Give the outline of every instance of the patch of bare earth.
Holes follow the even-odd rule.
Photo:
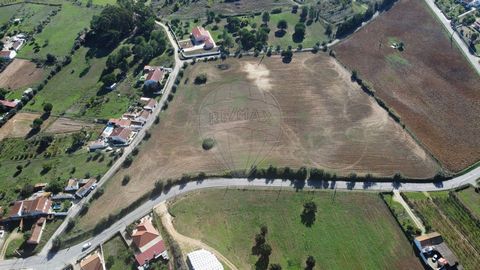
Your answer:
[[[450,171],[459,171],[480,160],[480,77],[465,60],[462,54],[423,1],[411,0],[401,0],[390,10],[340,44],[335,47],[337,58],[351,69],[357,70],[360,77],[371,84],[380,98],[399,115],[404,123],[436,158]],[[404,42],[405,48],[404,52],[399,52],[391,47],[391,41],[396,40]]]
[[[89,122],[85,122],[68,118],[61,117],[61,118],[56,119],[45,131],[45,132],[58,134],[59,133],[70,133],[74,132],[79,131],[86,128],[89,129],[97,127],[98,125]]]
[[[29,86],[39,81],[43,78],[43,69],[37,68],[35,64],[27,60],[20,59],[16,59],[11,62],[4,71],[0,73],[0,87],[14,90],[23,87]]]
[[[18,113],[13,117],[7,121],[7,123],[0,128],[0,141],[8,137],[13,137],[17,138],[20,137],[24,137],[28,134],[31,129],[31,125],[34,119],[40,117],[40,114],[32,113]],[[53,119],[47,119],[42,126],[44,127],[49,125]]]
[[[230,168],[217,159],[218,152],[228,152],[237,162],[247,158],[266,142],[264,137],[250,137],[248,142],[242,134],[248,130],[221,130],[222,133],[233,133],[228,148],[215,146],[209,151],[203,150],[198,128],[199,112],[205,98],[213,91],[234,86],[235,91],[250,91],[257,88],[271,93],[278,103],[282,113],[279,142],[260,159],[258,166],[265,167],[271,164],[280,167],[288,166],[294,168],[302,166],[322,168],[339,174],[360,173],[369,173],[386,176],[399,172],[406,177],[425,178],[433,176],[438,171],[438,166],[413,139],[378,106],[376,102],[351,81],[348,73],[332,58],[325,55],[302,54],[295,56],[290,64],[283,64],[280,58],[255,58],[229,59],[223,62],[198,63],[188,69],[184,78],[189,78],[186,84],[182,81],[176,94],[167,111],[161,115],[159,125],[153,127],[151,139],[144,144],[130,167],[119,171],[106,186],[104,195],[95,201],[89,211],[78,223],[83,227],[91,227],[100,219],[127,206],[151,189],[155,181],[179,177],[183,174],[220,173]],[[208,79],[206,85],[193,85],[193,77],[206,72]],[[121,183],[124,175],[131,175],[131,182],[123,187]],[[238,125],[245,124],[239,120]]]

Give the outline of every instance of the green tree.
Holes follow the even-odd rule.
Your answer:
[[[308,256],[306,262],[306,268],[304,269],[308,270],[312,270],[315,266],[316,262],[314,257],[312,256]]]
[[[267,24],[270,20],[270,16],[269,12],[265,11],[262,15],[262,20],[264,24]]]
[[[295,31],[293,35],[293,38],[294,42],[302,42],[305,37],[305,33],[306,29],[305,25],[302,23],[297,23],[295,26]]]
[[[35,118],[32,123],[31,127],[34,129],[39,129],[43,123],[43,120],[40,118]]]
[[[288,24],[286,20],[282,19],[277,23],[277,28],[281,30],[281,31],[285,31],[288,27]]]
[[[45,113],[50,114],[53,108],[53,105],[50,103],[46,103],[45,105],[44,103],[43,109]]]
[[[114,74],[113,73],[109,73],[109,74],[103,76],[102,79],[101,79],[104,85],[105,86],[107,87],[111,85],[116,82],[116,78]]]
[[[133,17],[133,11],[123,7],[119,6],[107,5],[102,11],[99,15],[95,15],[92,19],[91,24],[91,28],[94,34],[95,40],[95,44],[99,47],[113,47],[117,45],[124,36],[128,35],[132,31],[134,26]]]

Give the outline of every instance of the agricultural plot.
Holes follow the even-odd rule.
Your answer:
[[[2,188],[0,192],[0,206],[8,208],[9,203],[20,197],[26,197],[30,195],[33,189],[33,184],[44,182],[54,182],[58,181],[62,187],[70,177],[76,177],[80,178],[89,177],[95,177],[106,172],[111,165],[110,160],[113,158],[104,154],[90,154],[87,149],[80,149],[72,148],[75,141],[75,134],[53,136],[49,135],[39,135],[31,139],[17,138],[13,138],[3,139],[0,143],[0,184]],[[88,138],[95,139],[94,131],[90,130],[85,134],[81,134],[80,138]]]
[[[184,5],[180,2],[174,2],[170,5],[165,5],[165,1],[161,0],[154,4],[157,10],[160,15],[172,15],[169,17],[178,17],[186,19],[192,19],[205,16],[207,10],[212,11],[218,14],[229,15],[251,13],[265,11],[269,11],[275,8],[290,7],[292,2],[288,0],[265,0],[261,1],[251,0],[238,1],[232,2],[220,0],[205,0],[195,1],[195,3],[188,3]],[[175,6],[179,9],[175,11]]]
[[[300,23],[300,12],[294,13],[288,10],[277,14],[270,14],[270,19],[267,25],[270,30],[267,43],[275,48],[279,46],[286,49],[289,45],[295,48],[300,44],[306,48],[310,48],[316,45],[328,42],[331,38],[326,33],[327,24],[321,20],[312,22],[306,25],[306,29],[305,38],[301,41],[294,41],[293,37],[295,24]],[[213,38],[218,42],[220,42],[224,39],[223,32],[227,23],[227,19],[222,19],[218,22],[214,22],[210,24],[205,24],[206,20],[197,21],[195,20],[181,21],[178,26],[174,25],[175,32],[180,39],[188,39],[192,31],[193,27],[200,25],[205,25],[205,29],[209,30]],[[263,23],[261,15],[250,15],[248,16],[240,16],[240,20],[247,26],[241,27],[250,30],[258,30]],[[277,27],[280,20],[285,20],[287,23],[287,27],[284,32],[280,31]],[[234,48],[238,47],[236,44]]]
[[[160,117],[160,123],[151,130],[152,137],[141,148],[129,169],[120,170],[105,187],[105,194],[96,201],[79,223],[82,228],[92,228],[98,220],[127,206],[151,189],[155,181],[180,177],[184,174],[197,174],[201,172],[218,175],[227,171],[250,168],[254,165],[261,167],[273,166],[298,168],[302,166],[321,168],[338,174],[347,175],[352,172],[380,175],[392,175],[398,172],[406,177],[419,178],[432,177],[437,171],[437,165],[372,98],[363,93],[357,85],[351,82],[349,74],[332,58],[325,55],[297,54],[290,64],[283,64],[279,57],[230,59],[223,62],[198,63],[188,68],[173,100],[166,111]],[[245,126],[242,121],[229,123],[224,130],[222,125],[201,129],[199,116],[208,116],[208,105],[216,93],[237,95],[239,108],[244,104],[253,112],[267,108],[271,109],[266,115],[272,115],[272,121],[264,125],[259,121]],[[252,102],[241,103],[249,98],[250,93],[264,93],[268,100],[259,104],[253,97]],[[202,148],[203,138],[214,137],[217,144],[207,151]],[[199,85],[194,83],[196,76],[206,73],[207,83]],[[130,175],[130,184],[122,185],[123,175]],[[282,118],[275,118],[281,110]],[[218,107],[225,103],[218,102]]]
[[[79,32],[81,32],[84,28],[89,26],[92,17],[100,12],[100,9],[88,8],[75,5],[69,2],[62,2],[62,8],[57,15],[53,16],[50,21],[45,27],[41,33],[35,35],[35,42],[29,42],[19,53],[19,57],[30,59],[37,57],[38,58],[45,58],[47,53],[49,53],[58,57],[63,57],[69,54],[74,44],[74,42]]]
[[[265,239],[272,248],[272,253],[269,258],[270,263],[279,263],[283,269],[303,269],[308,256],[312,254],[322,269],[423,269],[408,242],[378,194],[368,193],[318,192],[265,191],[220,189],[216,190],[202,191],[187,195],[173,202],[169,210],[175,218],[174,224],[179,233],[201,240],[216,249],[240,269],[253,269],[259,257],[252,255],[252,248],[255,243],[255,236],[263,224],[269,228]],[[310,228],[301,223],[301,215],[304,202],[314,201],[318,207],[314,223]]]
[[[480,225],[478,219],[473,219],[466,209],[454,195],[445,192],[440,194],[431,193],[432,199],[426,197],[416,196],[410,196],[408,192],[406,194],[410,204],[422,219],[427,228],[439,232],[452,250],[457,256],[465,269],[477,269],[480,262]]]
[[[5,70],[0,73],[0,87],[11,90],[17,90],[18,94],[22,94],[26,87],[32,86],[41,81],[44,75],[43,69],[37,68],[35,64],[27,60],[16,59],[9,64]]]
[[[461,190],[462,191],[457,192],[458,197],[461,201],[472,213],[474,215],[480,220],[480,195],[478,192],[477,193],[473,187],[469,187],[469,188]]]
[[[480,93],[478,89],[480,78],[465,60],[458,48],[450,40],[447,34],[433,16],[423,1],[401,0],[390,10],[334,48],[338,59],[352,70],[356,70],[361,78],[373,87],[376,95],[399,116],[408,129],[412,131],[421,142],[442,164],[447,169],[454,172],[460,171],[478,161],[480,157],[480,137],[476,135],[480,130]],[[404,46],[403,51],[392,48],[393,43],[403,42]]]
[[[20,5],[12,5],[8,6],[4,6],[0,7],[0,25],[2,25],[6,23],[12,18],[15,13],[16,15],[17,10],[20,9]],[[2,4],[1,1],[0,4]]]
[[[39,4],[24,3],[26,4],[20,4],[12,6],[17,8],[11,11],[14,11],[8,15],[12,18],[16,18],[21,19],[21,22],[11,24],[6,32],[7,34],[20,33],[33,33],[38,25],[50,15],[54,13],[51,12],[58,10],[60,7]],[[7,7],[1,7],[0,10],[1,10]]]

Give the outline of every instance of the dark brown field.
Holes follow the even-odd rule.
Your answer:
[[[451,43],[448,35],[423,1],[413,0],[402,0],[390,10],[334,48],[339,60],[353,70],[357,70],[360,77],[372,85],[378,96],[401,117],[401,119],[422,143],[442,164],[448,170],[457,172],[480,160],[480,77],[464,58],[456,45]],[[402,53],[391,47],[392,43],[403,41],[406,48]]]
[[[432,177],[438,170],[438,166],[412,138],[370,97],[363,92],[357,84],[351,82],[348,72],[332,58],[325,55],[297,54],[290,64],[283,64],[280,58],[275,57],[262,59],[258,58],[229,59],[223,62],[198,63],[188,68],[184,78],[189,78],[186,84],[182,81],[167,111],[160,116],[160,124],[152,128],[150,140],[144,144],[131,166],[120,171],[105,188],[105,194],[94,202],[86,216],[78,222],[81,227],[91,227],[101,218],[128,205],[152,188],[155,181],[180,177],[184,174],[204,172],[217,174],[227,170],[248,168],[251,164],[266,167],[271,164],[280,167],[288,166],[295,168],[302,166],[322,168],[335,173],[346,175],[352,172],[388,176],[398,172],[407,177],[418,178]],[[199,123],[204,110],[219,110],[226,90],[231,95],[245,95],[245,99],[238,99],[230,107],[255,107],[260,111],[268,108],[270,114],[276,115],[277,104],[282,114],[281,122],[262,122],[235,120],[213,125],[206,129]],[[278,103],[268,99],[262,104],[257,104],[257,100],[248,100],[249,94],[259,92],[273,96]],[[202,137],[215,137],[217,144],[208,151],[202,150]],[[199,73],[206,73],[208,79],[206,85],[194,85],[193,80]],[[131,179],[128,185],[122,185],[123,175],[130,175]],[[208,107],[213,93],[219,102]]]

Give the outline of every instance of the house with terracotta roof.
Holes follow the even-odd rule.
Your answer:
[[[98,251],[91,254],[89,255],[80,261],[80,269],[83,270],[104,270],[106,269],[104,260],[100,253]]]
[[[158,231],[154,227],[151,221],[151,217],[147,217],[143,218],[139,224],[135,228],[132,233],[132,240],[136,251],[135,254],[135,258],[139,266],[142,266],[148,263],[161,257],[166,260],[168,260],[168,256],[165,244]]]
[[[112,132],[108,138],[112,143],[121,144],[126,144],[129,142],[130,138],[132,135],[132,130],[129,128],[115,127]]]
[[[15,58],[17,54],[15,51],[11,50],[3,50],[1,51],[0,52],[0,58],[4,59],[11,60]]]
[[[35,245],[39,244],[46,224],[46,219],[43,217],[42,217],[38,219],[32,227],[32,231],[31,236],[27,241],[28,244],[32,244]]]
[[[86,196],[96,187],[96,182],[98,181],[94,178],[91,178],[75,192],[75,195],[80,198],[82,198]]]
[[[5,108],[10,109],[15,109],[17,107],[19,100],[10,101],[4,100],[0,100],[0,104],[4,106]]]
[[[161,67],[155,66],[145,66],[143,71],[144,75],[144,85],[150,87],[156,87],[160,86],[160,83],[163,79],[165,75]]]
[[[192,29],[192,31],[191,35],[192,41],[195,45],[199,45],[203,44],[203,48],[207,50],[214,48],[216,45],[209,31],[200,26],[197,26]]]
[[[52,202],[49,198],[45,197],[38,197],[32,200],[23,200],[14,202],[14,205],[10,209],[8,216],[5,220],[16,220],[24,218],[35,218],[44,217],[48,216],[51,212],[51,208]]]
[[[141,97],[140,102],[143,105],[143,109],[147,110],[151,112],[156,108],[158,104],[156,100],[152,98]]]
[[[130,127],[131,123],[131,120],[127,119],[109,119],[109,120],[108,124],[117,127],[127,128]]]
[[[147,121],[151,114],[151,112],[147,110],[141,110],[143,111],[139,112],[135,119],[137,121],[145,123]]]

